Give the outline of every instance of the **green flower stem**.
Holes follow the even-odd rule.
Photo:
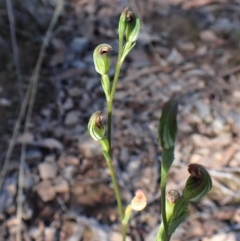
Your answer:
[[[165,239],[161,241],[167,241],[171,238],[170,237],[168,233],[168,226],[166,212],[166,187],[168,172],[170,168],[169,162],[170,163],[172,163],[174,158],[174,148],[170,148],[168,149],[163,149],[162,156],[161,176],[161,207],[162,219],[164,230],[165,236],[164,234]]]
[[[161,211],[162,219],[164,230],[165,235],[163,235],[167,238],[168,230],[168,225],[166,215],[166,186],[167,178],[167,174],[166,170],[165,170],[162,165],[161,172]],[[167,241],[168,239],[164,239],[166,240],[160,240],[163,241]]]
[[[115,194],[119,211],[120,215],[121,221],[124,219],[124,215],[120,193],[118,185],[116,176],[113,165],[112,164],[112,160],[109,153],[103,152],[103,154],[107,163],[108,167],[109,168],[112,181]]]
[[[113,101],[116,89],[122,64],[121,58],[123,49],[123,39],[119,39],[119,43],[118,58],[115,73],[111,90],[110,96],[108,101],[107,102],[108,120],[108,138],[110,149],[111,152],[111,137],[112,121],[112,117]]]
[[[126,238],[127,224],[123,224],[122,222],[122,241],[125,241],[126,239]]]

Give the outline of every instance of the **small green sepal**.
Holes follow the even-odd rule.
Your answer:
[[[113,48],[109,45],[104,43],[105,44],[101,44],[96,47],[93,54],[93,58],[96,71],[101,75],[105,75],[108,73],[110,66],[110,62],[109,53],[112,49]]]

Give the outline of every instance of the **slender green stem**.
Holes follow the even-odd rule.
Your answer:
[[[168,172],[174,159],[174,148],[171,148],[167,149],[163,149],[162,154],[161,176],[161,209],[162,219],[164,230],[165,235],[164,236],[164,241],[168,241],[170,237],[169,236],[168,230],[168,226],[166,214],[166,187]]]
[[[119,39],[119,47],[118,58],[114,77],[109,100],[107,102],[107,106],[108,118],[107,122],[108,128],[107,136],[109,144],[109,151],[108,156],[105,156],[109,170],[110,170],[111,177],[113,184],[114,189],[118,207],[121,220],[121,222],[124,218],[124,215],[121,197],[120,194],[119,188],[115,172],[112,164],[111,151],[111,142],[112,122],[112,115],[113,103],[114,95],[116,90],[120,72],[122,64],[121,59],[122,52],[123,46],[123,39]],[[125,241],[126,237],[126,231],[127,225],[122,224],[122,229],[123,239],[121,240]]]
[[[113,102],[114,96],[116,89],[122,64],[121,60],[120,62],[122,50],[122,42],[123,41],[119,42],[119,48],[118,59],[116,67],[115,73],[110,96],[109,101],[107,101],[108,121],[108,139],[110,150],[109,157],[111,158],[106,158],[107,163],[110,171],[113,184],[116,197],[119,211],[121,220],[123,220],[124,216],[122,205],[122,200],[121,202],[119,187],[117,181],[116,175],[112,164],[111,153],[111,138],[112,120],[112,116]]]
[[[122,224],[122,241],[125,241],[126,239],[126,238],[127,224]]]
[[[110,155],[104,155],[109,169],[110,171],[111,178],[113,183],[113,186],[116,198],[119,211],[121,220],[125,219],[124,218],[124,215],[120,193],[118,185],[116,176],[113,165],[112,166],[112,161],[110,157]]]
[[[161,172],[161,208],[162,220],[164,228],[164,231],[166,239],[167,241],[168,233],[168,227],[166,215],[166,185],[167,177],[167,173],[164,167],[162,165]]]
[[[108,114],[107,117],[108,115],[107,123],[108,127],[107,131],[108,129],[107,135],[108,143],[109,141],[110,152],[111,154],[111,133],[112,117],[112,102],[110,102],[110,99],[107,103],[107,110]]]
[[[108,102],[107,102],[108,120],[108,138],[110,149],[111,151],[111,138],[112,120],[112,116],[113,102],[114,96],[117,86],[118,81],[121,68],[122,64],[121,59],[123,47],[123,40],[121,39],[119,39],[119,43],[118,58],[115,73],[112,86],[111,89],[110,97]]]

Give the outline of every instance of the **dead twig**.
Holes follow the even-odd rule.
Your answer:
[[[225,78],[233,74],[237,74],[235,73],[240,72],[240,65],[236,66],[225,71],[219,74],[219,77],[224,78]]]
[[[50,41],[51,36],[53,31],[53,29],[61,13],[63,8],[64,0],[58,0],[54,13],[46,33],[38,58],[31,80],[32,84],[31,94],[28,108],[27,115],[24,128],[24,133],[27,133],[29,130],[29,124],[30,124],[35,100],[38,83],[39,79],[39,75],[41,68],[46,49]],[[22,147],[21,152],[20,165],[19,172],[18,187],[17,208],[17,214],[18,226],[16,238],[17,241],[21,241],[21,232],[22,210],[23,190],[24,174],[24,170],[26,154],[26,144],[23,144]]]
[[[11,0],[6,0],[7,10],[9,22],[11,38],[13,51],[15,68],[16,68],[17,82],[19,94],[19,97],[22,103],[23,98],[23,94],[22,85],[23,87],[22,79],[21,70],[19,62],[19,54],[17,41],[16,37],[15,24],[13,11],[12,2]]]

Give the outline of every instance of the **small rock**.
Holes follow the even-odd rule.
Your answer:
[[[200,118],[204,120],[208,119],[211,116],[210,105],[206,103],[201,100],[199,100],[195,102],[194,105],[196,108]]]
[[[71,126],[77,124],[79,121],[80,112],[78,111],[73,111],[69,112],[66,116],[65,121],[65,125],[67,126]]]
[[[52,110],[48,108],[46,108],[42,110],[41,113],[44,117],[50,117],[50,116],[52,112]]]
[[[51,162],[49,163],[55,162],[56,158],[56,155],[52,154],[45,156],[44,161],[45,162]]]
[[[52,149],[62,150],[63,148],[63,146],[61,142],[56,139],[52,138],[47,138],[42,140],[41,139],[40,144],[43,146],[47,148]]]
[[[54,236],[55,238],[56,232],[56,228],[54,227],[46,227],[44,230],[45,241],[46,240],[53,241],[55,240]]]
[[[65,167],[63,171],[63,174],[64,178],[65,178],[70,181],[73,179],[74,171],[75,170],[74,166],[68,165],[70,166]]]
[[[67,156],[66,158],[66,162],[69,166],[70,165],[78,166],[80,162],[78,158],[73,156]]]
[[[181,42],[179,43],[178,44],[178,48],[183,51],[191,51],[195,50],[195,45],[193,43],[189,42]]]
[[[35,189],[40,197],[41,197],[44,202],[47,202],[53,200],[55,198],[56,194],[55,188],[54,188],[49,180],[45,180],[41,182],[35,187]]]
[[[27,150],[26,156],[26,160],[29,161],[33,162],[38,161],[42,158],[42,152],[38,149],[32,149],[28,151]]]
[[[63,107],[65,110],[69,110],[69,109],[73,108],[74,105],[73,102],[72,98],[68,97],[70,98],[66,98],[68,99],[64,102]]]
[[[180,53],[179,53],[174,47],[168,56],[167,59],[168,62],[173,64],[177,64],[181,63],[184,59]]]
[[[212,235],[211,238],[206,237],[201,240],[203,241],[235,241],[236,239],[236,233],[234,232],[229,232],[227,233],[223,233]]]
[[[89,44],[89,39],[84,37],[75,37],[70,44],[70,49],[75,52],[79,54],[81,54],[88,48]]]
[[[240,159],[240,151],[238,151],[234,156],[231,161],[230,164],[231,167],[239,167]]]
[[[198,76],[202,77],[206,75],[206,72],[204,70],[198,69],[193,69],[191,70],[190,70],[185,73],[186,77],[191,78],[189,77]]]
[[[45,180],[46,179],[52,179],[56,177],[57,171],[57,167],[55,163],[43,162],[38,165],[38,168],[41,179]]]
[[[136,68],[140,68],[148,66],[151,64],[147,55],[144,51],[136,49],[135,49],[131,51],[130,56],[131,60],[133,61],[131,65],[132,65],[132,67]]]
[[[193,153],[190,158],[190,163],[201,163],[201,161],[203,158],[203,156],[199,154],[195,153]]]
[[[33,214],[33,210],[31,206],[30,206],[28,202],[24,202],[23,206],[22,217],[24,220],[30,220],[32,218]]]
[[[83,154],[84,156],[88,158],[92,158],[100,156],[102,152],[102,149],[98,142],[92,139],[88,136],[84,136],[82,135],[79,139],[78,143],[79,142],[78,146],[80,150]]]
[[[127,164],[129,157],[129,152],[127,148],[123,147],[122,149],[121,147],[120,154],[119,159],[120,159],[122,163]]]
[[[53,128],[53,134],[56,138],[60,138],[64,135],[65,131],[64,127],[62,126],[57,126]]]
[[[89,91],[93,89],[94,87],[99,85],[100,83],[100,82],[99,78],[91,78],[86,82],[86,86],[85,87],[87,91]]]
[[[33,142],[34,138],[32,134],[33,133],[28,132],[26,133],[25,133],[22,135],[18,137],[17,142],[19,143],[23,143],[21,144],[25,143],[29,143]]]
[[[3,106],[10,106],[11,104],[10,100],[9,100],[5,98],[0,98],[0,105]]]
[[[217,20],[212,27],[212,29],[216,32],[220,34],[231,34],[235,27],[233,22],[229,21],[231,20],[227,18],[222,18],[218,20]]]
[[[34,240],[38,240],[42,234],[42,230],[38,227],[31,227],[28,232],[30,237],[34,239]]]
[[[214,133],[217,134],[221,133],[225,131],[226,131],[226,126],[223,119],[221,118],[214,118],[213,122],[212,123],[212,128]]]
[[[60,176],[56,178],[53,183],[54,183],[54,186],[56,193],[65,193],[69,191],[69,186],[68,182],[62,177]]]
[[[132,156],[127,167],[128,173],[129,175],[133,175],[139,170],[140,166],[140,157],[138,156]]]
[[[78,97],[82,95],[83,93],[81,89],[77,87],[74,87],[70,89],[69,88],[68,92],[71,97]]]
[[[118,241],[122,240],[122,234],[115,231],[112,231],[110,234],[110,241]],[[126,238],[126,241],[132,241],[132,240],[128,235]]]
[[[203,30],[205,31],[201,31],[200,36],[201,40],[205,42],[214,42],[218,40],[218,38],[213,31],[209,30]]]

